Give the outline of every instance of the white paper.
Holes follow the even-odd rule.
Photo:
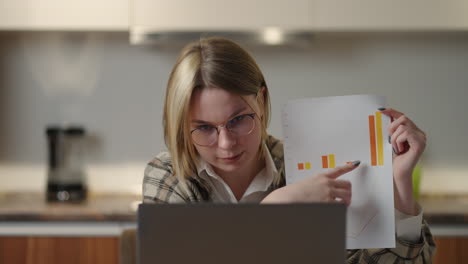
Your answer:
[[[369,95],[344,96],[300,99],[289,101],[283,109],[283,127],[285,158],[286,180],[287,185],[318,174],[331,168],[323,168],[322,156],[327,156],[327,165],[331,165],[329,155],[333,153],[336,167],[357,160],[361,161],[360,167],[338,178],[350,180],[352,184],[352,196],[351,205],[347,208],[346,243],[348,249],[373,248],[395,248],[395,227],[392,170],[392,148],[388,140],[388,126],[391,120],[381,113],[381,141],[380,164],[378,143],[379,131],[376,123],[378,108],[386,105],[385,98],[381,96]],[[371,154],[371,122],[369,116],[373,116],[374,120],[375,154]],[[373,167],[371,156],[375,156],[376,164]]]

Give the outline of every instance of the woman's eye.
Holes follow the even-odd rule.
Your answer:
[[[236,124],[235,123],[240,121],[245,118],[245,115],[240,115],[242,116],[238,116],[230,120],[231,125],[232,124]]]
[[[210,131],[214,128],[213,126],[205,125],[200,125],[202,126],[198,126],[197,129],[201,131],[206,132]]]

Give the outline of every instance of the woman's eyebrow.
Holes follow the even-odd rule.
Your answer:
[[[247,109],[245,106],[242,106],[242,107],[235,111],[229,116],[228,120],[229,120]],[[191,123],[204,124],[209,124],[210,122],[202,120],[192,120]]]
[[[229,118],[227,119],[230,119],[236,116],[240,113],[244,111],[246,108],[244,105],[243,107],[242,107],[231,114]]]

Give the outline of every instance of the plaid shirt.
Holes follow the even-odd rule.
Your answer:
[[[143,203],[182,203],[205,202],[212,201],[211,194],[211,188],[206,181],[195,172],[187,181],[183,182],[173,175],[171,158],[168,152],[161,153],[149,163],[145,170],[143,185]],[[421,234],[419,243],[410,242],[397,238],[395,248],[347,250],[347,262],[350,263],[414,263],[421,264],[432,263],[432,257],[435,252],[435,243],[427,224],[424,220],[421,226]],[[273,183],[269,188],[272,191],[285,185],[284,158],[282,142],[270,136],[266,143],[277,169],[281,176],[281,181],[277,184]]]

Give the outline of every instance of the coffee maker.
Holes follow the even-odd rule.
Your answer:
[[[83,126],[72,126],[65,128],[57,126],[47,126],[46,131],[48,142],[49,157],[47,181],[47,201],[70,202],[77,202],[84,201],[87,195],[86,176],[84,160],[84,140],[86,132]]]

